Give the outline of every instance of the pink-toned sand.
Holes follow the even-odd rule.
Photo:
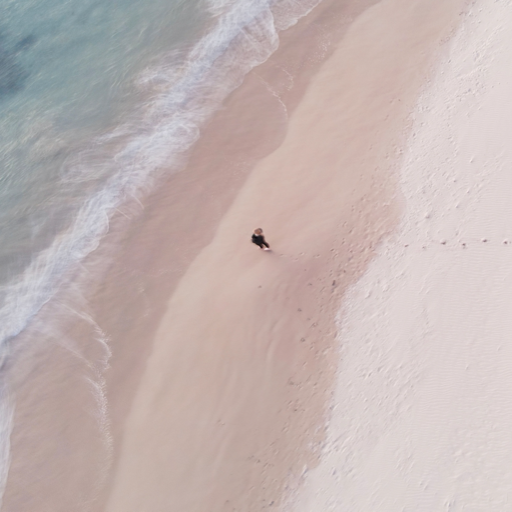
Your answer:
[[[212,242],[200,252],[179,282],[156,333],[153,348],[126,423],[120,459],[106,510],[110,512],[181,510],[263,510],[281,503],[286,485],[292,486],[305,466],[314,466],[323,434],[324,405],[331,382],[334,315],[342,289],[363,270],[381,236],[394,224],[395,208],[390,204],[394,183],[391,175],[409,114],[440,42],[452,32],[462,3],[388,1],[370,9],[353,24],[332,55],[314,77],[288,124],[286,134],[278,149],[257,164],[212,234]],[[253,227],[264,227],[273,252],[264,254],[247,242]]]
[[[396,226],[400,210],[394,174],[409,125],[409,116],[436,59],[456,27],[464,0],[384,0],[380,2],[324,3],[284,37],[282,47],[271,60],[253,72],[207,128],[186,169],[155,194],[123,240],[125,252],[119,255],[106,281],[93,298],[92,313],[111,340],[113,354],[106,387],[113,440],[112,466],[95,502],[86,505],[99,512],[174,512],[257,511],[280,507],[295,488],[305,467],[316,467],[325,436],[324,423],[337,365],[335,316],[345,290],[364,272],[383,236]],[[13,465],[4,500],[5,511],[63,512],[87,480],[76,475],[92,471],[87,442],[70,434],[69,453],[58,449],[60,435],[44,425],[33,433],[13,431]],[[57,366],[51,380],[41,376],[41,393],[51,411],[59,411],[62,424],[76,427],[76,419],[66,416],[57,383],[67,378],[70,365]],[[24,472],[25,446],[41,446],[37,461],[47,472]],[[248,241],[254,227],[263,227],[273,252],[260,251]],[[19,393],[17,414],[28,413],[38,393],[25,389]],[[69,460],[80,469],[70,477]]]

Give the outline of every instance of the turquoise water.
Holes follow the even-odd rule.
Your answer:
[[[72,224],[78,206],[107,178],[110,171],[98,157],[102,152],[96,139],[112,131],[139,108],[138,101],[146,99],[137,80],[148,67],[157,65],[158,60],[173,50],[184,50],[201,34],[206,17],[196,2],[188,0],[137,2],[130,0],[105,3],[92,1],[59,3],[45,0],[36,2],[8,2],[2,5],[0,28],[0,281],[4,297],[8,292],[4,287],[23,272],[38,253],[51,244],[55,237]]]
[[[6,343],[12,343],[63,284],[65,276],[99,245],[107,232],[111,216],[127,199],[144,197],[166,174],[182,168],[188,150],[200,136],[202,126],[251,69],[268,59],[279,43],[279,31],[287,28],[317,4],[320,0],[152,0],[138,3],[132,0],[95,1],[0,0],[0,362],[4,359]],[[8,469],[8,439],[11,426],[9,408],[2,401],[0,423],[0,491]]]
[[[107,4],[70,2],[60,5],[47,1],[31,4],[9,3],[4,6],[1,26],[0,171],[0,344],[20,333],[30,319],[55,292],[63,273],[95,249],[108,228],[109,217],[123,201],[151,189],[161,168],[178,168],[183,162],[182,156],[199,137],[200,127],[253,66],[265,61],[278,46],[278,31],[293,23],[317,1],[310,0],[305,4],[292,0],[240,0],[152,2],[142,3],[125,0]]]

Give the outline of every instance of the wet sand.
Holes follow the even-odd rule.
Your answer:
[[[282,144],[253,168],[250,174],[216,228],[209,245],[200,252],[178,283],[155,335],[154,345],[127,419],[119,463],[108,502],[107,511],[166,510],[261,510],[282,505],[306,468],[316,466],[324,437],[325,406],[332,384],[334,365],[335,313],[344,290],[363,272],[382,236],[392,228],[397,218],[393,174],[411,110],[442,42],[454,32],[461,4],[384,2],[357,20],[313,79],[291,117]],[[264,227],[273,252],[264,254],[247,242],[255,226]]]
[[[335,317],[345,290],[363,274],[383,236],[395,228],[401,210],[394,176],[409,125],[409,115],[436,59],[456,26],[462,2],[391,1],[355,2],[343,6],[325,3],[285,35],[280,50],[265,64],[253,72],[207,127],[186,168],[150,197],[141,212],[133,204],[122,213],[133,218],[128,232],[122,215],[109,236],[124,247],[85,306],[77,300],[90,316],[54,339],[52,352],[40,347],[44,362],[53,371],[38,374],[38,386],[17,386],[17,423],[33,414],[31,407],[42,398],[44,406],[28,427],[13,431],[13,463],[2,510],[68,511],[81,491],[85,510],[130,512],[263,510],[283,504],[294,491],[305,468],[316,467],[325,437],[325,420],[337,365]],[[104,389],[108,403],[108,454],[95,455],[104,440],[79,428],[85,417],[83,404],[95,402],[85,395],[70,409],[76,395],[59,392],[59,384],[89,368],[88,361],[103,361],[103,344],[83,349],[90,336],[98,339],[98,328],[113,349]],[[248,241],[255,226],[264,228],[273,252],[262,253]],[[79,368],[62,363],[76,343],[85,355]],[[50,420],[53,410],[59,413],[61,429],[53,429]],[[29,458],[27,447],[39,446],[41,456]],[[107,472],[99,482],[100,466]]]

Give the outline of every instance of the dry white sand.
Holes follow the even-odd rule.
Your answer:
[[[512,510],[512,148],[512,13],[510,2],[476,2],[453,43],[449,56],[440,66],[437,77],[416,108],[413,134],[404,158],[401,187],[407,204],[399,232],[385,243],[366,274],[354,288],[341,313],[341,359],[328,436],[321,465],[305,475],[305,486],[293,509],[298,512],[352,512],[443,511],[500,512]]]

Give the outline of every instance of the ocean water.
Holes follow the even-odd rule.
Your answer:
[[[202,126],[250,70],[267,59],[279,45],[279,34],[307,13],[321,0],[151,0],[143,3],[132,0],[96,1],[0,0],[0,362],[4,362],[16,340],[43,307],[65,283],[65,276],[99,245],[109,228],[109,219],[126,200],[142,198],[168,173],[181,170],[188,151],[200,136]],[[0,480],[5,481],[8,470],[12,408],[4,390],[1,408]]]
[[[0,230],[0,344],[19,333],[30,318],[51,295],[60,275],[67,266],[91,250],[105,228],[100,219],[94,219],[83,209],[90,201],[108,216],[107,194],[101,192],[110,186],[112,195],[117,184],[107,183],[120,166],[113,167],[109,150],[102,139],[113,137],[116,130],[124,129],[126,136],[138,137],[136,131],[129,134],[124,115],[133,116],[140,107],[137,102],[140,96],[146,101],[140,80],[147,68],[157,64],[158,54],[191,45],[194,34],[198,35],[206,18],[194,2],[154,2],[147,4],[125,0],[115,4],[94,2],[58,4],[49,0],[29,3],[9,2],[3,6],[0,27]],[[136,181],[126,174],[126,182]],[[174,40],[168,33],[175,32]]]

